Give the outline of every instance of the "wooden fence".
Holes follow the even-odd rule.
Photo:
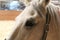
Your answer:
[[[20,14],[21,12],[22,11],[18,11],[10,10],[0,10],[0,20],[14,20],[16,16]]]

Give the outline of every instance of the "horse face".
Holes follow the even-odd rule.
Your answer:
[[[30,6],[23,11],[23,13],[20,14],[20,16],[17,17],[19,19],[20,17],[23,17],[23,19],[21,18],[23,20],[23,23],[22,26],[19,26],[20,28],[17,37],[15,38],[16,40],[40,40],[43,34],[44,24],[45,24],[45,16],[44,13],[41,14],[41,17],[38,13],[32,6]],[[24,16],[21,16],[21,14]],[[28,10],[28,11],[27,11]],[[24,19],[24,20],[23,19]],[[20,21],[19,22],[20,22]],[[20,24],[19,25],[20,25]]]
[[[42,11],[38,14],[37,10],[34,9],[34,7],[31,5],[25,8],[25,10],[20,15],[18,15],[16,19],[18,21],[17,25],[19,28],[17,30],[20,30],[18,31],[18,34],[15,34],[15,35],[18,35],[16,37],[14,37],[14,40],[41,40],[43,34],[43,30],[44,30],[45,22],[46,21],[45,10],[44,10],[44,12]],[[40,7],[40,5],[43,6],[44,9],[45,9],[45,7],[46,5],[44,5],[44,3],[46,4],[46,1],[43,1],[44,3],[39,4],[40,2],[37,2],[37,4],[39,4],[39,7]],[[42,12],[42,14],[41,15],[39,15]],[[38,6],[37,7],[38,8]],[[41,10],[41,9],[40,10]],[[20,28],[20,29],[19,29]],[[13,36],[12,36],[13,37]],[[12,38],[13,39],[13,38]]]
[[[43,34],[43,32],[45,21],[45,17],[43,15],[41,18],[39,14],[38,16],[38,13],[34,11],[35,13],[32,15],[31,13],[27,14],[22,14],[26,16],[25,18],[24,16],[24,20],[27,20],[25,21],[24,22],[20,28],[18,35],[16,39],[17,40],[40,40]],[[19,35],[20,35],[20,36],[19,37]]]

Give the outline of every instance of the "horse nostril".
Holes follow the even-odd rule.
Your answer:
[[[34,19],[32,18],[31,18],[27,20],[25,24],[26,27],[29,28],[30,28],[36,24]]]

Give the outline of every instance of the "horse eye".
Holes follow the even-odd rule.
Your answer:
[[[25,25],[27,28],[31,28],[32,27],[36,24],[34,19],[32,18],[31,18],[27,20],[25,24]]]

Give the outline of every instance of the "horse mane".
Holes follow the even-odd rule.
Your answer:
[[[53,3],[49,3],[47,6],[49,13],[51,16],[51,22],[53,19],[54,24],[53,22],[53,25],[57,26],[53,28],[57,29],[55,30],[58,30],[58,27],[60,23],[59,19],[60,21],[58,11],[59,10],[59,6],[54,5]]]

